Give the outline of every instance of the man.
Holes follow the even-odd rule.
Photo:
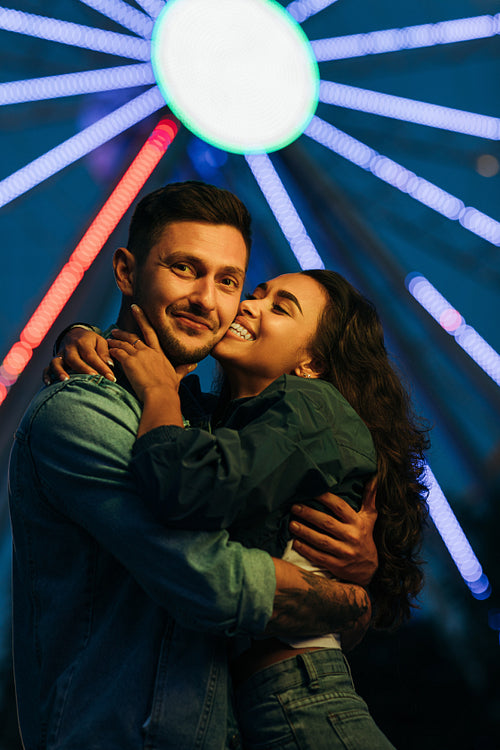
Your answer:
[[[246,549],[229,541],[227,533],[183,532],[167,530],[143,505],[127,469],[142,409],[123,375],[117,372],[117,382],[98,376],[78,375],[48,387],[34,398],[18,429],[11,457],[9,486],[14,545],[14,656],[20,725],[25,748],[126,750],[138,747],[217,750],[235,745],[233,722],[228,721],[227,637],[237,634],[307,635],[348,631],[370,619],[366,591],[353,585],[346,594],[335,581],[326,581],[257,550]],[[231,194],[200,183],[182,183],[157,190],[139,203],[132,220],[127,248],[119,248],[114,257],[115,278],[123,297],[118,326],[135,331],[129,305],[136,301],[146,313],[171,361],[181,373],[208,354],[235,317],[247,264],[250,245],[250,218],[242,203]],[[195,419],[203,404],[185,388],[183,403],[184,417]]]

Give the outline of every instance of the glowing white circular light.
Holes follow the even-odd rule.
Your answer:
[[[309,41],[300,27],[283,7],[273,0],[169,0],[155,24],[152,41],[152,61],[157,83],[170,108],[189,129],[206,141],[222,149],[236,153],[254,153],[279,149],[297,139],[312,118],[318,102],[319,88],[319,74]]]

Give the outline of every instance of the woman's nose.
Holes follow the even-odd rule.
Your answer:
[[[258,314],[258,300],[252,299],[246,299],[241,301],[239,306],[240,312],[244,313],[252,317],[256,317]]]

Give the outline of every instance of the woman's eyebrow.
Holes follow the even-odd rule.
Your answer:
[[[303,312],[301,306],[296,296],[292,293],[286,290],[279,290],[276,292],[277,296],[284,298],[291,301],[298,309],[303,316]]]
[[[303,316],[303,312],[301,306],[298,300],[294,294],[286,290],[277,290],[276,295],[291,301],[298,309]],[[260,289],[266,292],[268,287],[267,282],[263,282],[257,285],[256,289]]]

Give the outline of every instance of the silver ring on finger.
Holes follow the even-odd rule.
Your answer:
[[[137,343],[137,342],[141,342],[141,340],[142,339],[138,338],[133,342],[132,346],[134,346],[135,347]]]

